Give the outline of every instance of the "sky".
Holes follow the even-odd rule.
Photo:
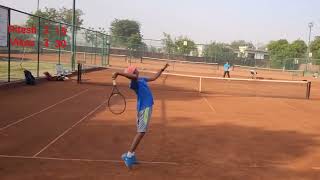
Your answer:
[[[108,30],[110,24],[115,18],[135,20],[141,24],[141,30],[144,38],[149,39],[161,39],[164,32],[168,33],[175,37],[182,36],[186,36],[192,39],[197,43],[208,43],[212,41],[224,42],[229,43],[234,40],[245,40],[256,44],[267,43],[271,40],[286,39],[290,41],[301,39],[307,41],[309,32],[308,23],[313,22],[314,24],[312,36],[320,36],[320,0],[112,0],[76,0],[76,7],[84,12],[84,27],[103,27]],[[0,0],[1,5],[28,12],[32,12],[36,10],[37,6],[37,0]],[[54,8],[72,8],[72,4],[73,0],[39,0],[41,9],[45,7]]]

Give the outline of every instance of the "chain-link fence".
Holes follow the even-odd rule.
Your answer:
[[[127,37],[114,37],[113,35],[111,46],[111,54],[116,55],[128,56],[129,59],[148,59],[161,59],[187,61],[209,63],[216,63],[223,66],[227,61],[231,64],[237,67],[242,67],[245,69],[260,69],[265,71],[288,72],[296,73],[302,75],[316,73],[320,71],[320,60],[307,58],[272,59],[267,51],[255,49],[248,49],[242,52],[238,49],[235,49],[225,44],[215,45],[218,47],[212,47],[212,44],[195,44],[193,48],[186,53],[179,51],[179,47],[175,47],[175,45],[169,46],[165,40],[141,39],[141,44],[131,44]],[[128,48],[133,47],[135,48]]]
[[[88,65],[106,66],[108,64],[109,42],[109,36],[100,32],[80,27],[75,27],[75,59],[72,58],[72,25],[55,21],[17,10],[8,7],[0,6],[1,19],[0,24],[7,28],[0,27],[7,30],[2,32],[0,39],[2,42],[7,41],[7,43],[1,43],[0,50],[0,82],[9,82],[24,79],[24,69],[31,71],[34,76],[37,77],[43,76],[43,72],[48,72],[54,75],[57,73],[57,64],[62,64],[64,69],[74,70],[76,69],[75,64],[79,61]]]

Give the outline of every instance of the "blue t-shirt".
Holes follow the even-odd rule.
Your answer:
[[[147,83],[147,79],[145,78],[138,78],[138,80],[131,80],[130,87],[130,88],[134,90],[137,96],[137,108],[138,112],[145,109],[145,108],[150,107],[154,104],[153,97],[153,96],[149,87]]]
[[[228,64],[224,64],[224,71],[229,71],[230,65]]]

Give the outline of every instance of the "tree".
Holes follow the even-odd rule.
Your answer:
[[[96,31],[95,33],[94,28],[90,27],[89,26],[89,30],[86,30],[85,33],[85,39],[88,44],[92,44],[91,45],[93,48],[96,43]]]
[[[148,50],[149,52],[156,53],[160,53],[161,51],[161,49],[151,45]]]
[[[290,44],[287,40],[283,39],[276,41],[271,41],[268,45],[268,49],[271,59],[271,66],[275,68],[282,68],[284,67],[288,69],[294,67],[294,58],[301,58],[306,57],[307,47],[306,43],[302,40],[296,40],[294,41]]]
[[[233,41],[230,46],[234,49],[237,49],[235,50],[239,49],[240,46],[248,46],[250,48],[254,48],[254,46],[251,42],[247,42],[244,40],[235,40],[237,41]]]
[[[133,34],[128,38],[127,43],[128,50],[129,49],[133,50],[137,50],[141,47],[142,43],[142,38],[140,34]]]
[[[169,54],[173,54],[175,52],[176,48],[175,42],[174,41],[171,37],[170,34],[164,33],[163,32],[164,38],[162,40],[162,45],[163,43],[165,53]]]
[[[111,30],[112,39],[112,43],[118,46],[120,46],[128,48],[136,48],[142,45],[142,36],[140,30],[140,24],[136,21],[126,19],[122,20],[116,19],[111,23],[110,31]]]
[[[303,40],[296,40],[290,44],[289,47],[289,52],[290,50],[289,56],[293,58],[300,58],[305,57],[305,56],[307,52],[307,48],[308,48],[306,44]]]
[[[290,56],[290,52],[289,43],[287,40],[283,39],[276,41],[272,41],[267,45],[268,49],[271,59],[271,66],[275,68],[282,68],[285,64],[284,65],[284,60]]]
[[[195,53],[197,49],[196,44],[190,39],[186,37],[179,37],[175,42],[176,52],[182,55],[190,55],[191,52],[194,52]]]
[[[37,30],[41,32],[41,37],[40,41],[43,42],[44,39],[48,39],[50,45],[54,45],[54,42],[57,40],[67,40],[69,45],[70,44],[70,40],[71,38],[66,34],[67,35],[63,35],[59,38],[59,34],[58,34],[63,28],[67,31],[71,31],[71,26],[62,25],[61,29],[60,28],[60,24],[56,22],[61,22],[65,23],[72,24],[72,9],[68,9],[64,8],[58,10],[53,8],[48,8],[46,6],[44,10],[39,10],[33,13],[34,15],[39,16],[45,18],[40,20],[40,29]],[[27,26],[31,27],[33,26],[38,27],[39,22],[39,18],[30,16],[29,17],[26,23]],[[84,14],[83,13],[80,9],[76,9],[76,26],[81,26],[84,20],[80,17]],[[45,19],[49,19],[50,20],[45,20]],[[57,31],[58,28],[58,33]]]
[[[64,7],[60,9],[59,8],[58,15],[58,21],[60,21],[68,24],[72,24],[73,10],[74,9],[68,9]],[[81,18],[84,14],[83,11],[79,9],[76,9],[75,14],[76,19],[75,24],[75,25],[79,27],[83,25],[83,21],[85,21]]]
[[[233,50],[229,45],[224,43],[219,43],[213,42],[208,45],[206,45],[203,52],[203,56],[211,59],[212,60],[214,59],[215,62],[220,62],[222,63],[228,60],[233,59],[234,59],[235,54],[234,54]]]
[[[315,40],[311,42],[310,47],[310,51],[312,52],[313,56],[313,58],[318,59],[320,59],[320,36],[315,37]]]

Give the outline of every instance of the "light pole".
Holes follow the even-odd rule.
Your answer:
[[[39,1],[41,0],[37,0],[37,11],[39,11]]]
[[[308,25],[309,29],[309,33],[308,46],[308,55],[307,53],[308,58],[308,62],[306,64],[306,72],[308,69],[308,63],[310,63],[310,57],[311,59],[310,55],[311,51],[310,50],[311,39],[312,27],[314,26],[313,22],[310,22]]]

